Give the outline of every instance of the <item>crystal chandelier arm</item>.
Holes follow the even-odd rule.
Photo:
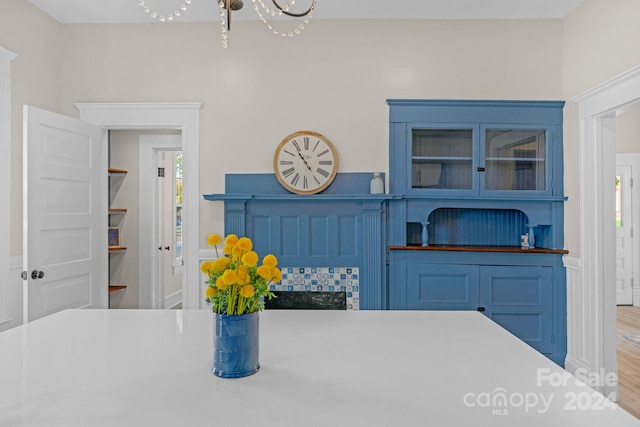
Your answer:
[[[306,12],[300,13],[294,13],[290,12],[286,9],[282,8],[277,2],[276,0],[272,0],[273,3],[279,11],[286,15],[293,17],[302,17],[306,16],[312,12],[314,8],[315,4],[315,1],[312,1],[312,3],[310,7]]]

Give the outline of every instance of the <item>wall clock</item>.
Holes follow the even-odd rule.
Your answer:
[[[320,192],[329,186],[335,177],[338,169],[338,156],[336,150],[328,139],[319,133],[308,131],[300,131],[291,134],[284,138],[275,151],[273,164],[276,177],[283,187],[296,194],[314,194]]]

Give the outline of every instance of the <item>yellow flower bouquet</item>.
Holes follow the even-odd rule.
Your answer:
[[[201,264],[201,271],[208,276],[205,299],[212,307],[214,313],[229,315],[243,315],[264,309],[264,298],[271,299],[274,295],[269,288],[269,284],[281,281],[281,271],[277,267],[278,259],[272,254],[265,255],[260,266],[258,266],[259,257],[257,253],[252,250],[253,246],[251,239],[244,237],[239,238],[234,234],[230,234],[225,237],[221,257],[218,252],[218,247],[222,242],[221,236],[217,234],[210,234],[207,239],[207,245],[215,247],[217,260],[213,261],[206,261]]]

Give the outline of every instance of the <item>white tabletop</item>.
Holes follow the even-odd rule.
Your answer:
[[[266,311],[260,314],[260,372],[242,379],[220,379],[211,373],[213,315],[208,311],[70,310],[0,333],[0,426],[279,426],[591,426],[640,426],[640,422],[567,374],[562,369],[477,312],[390,311]]]

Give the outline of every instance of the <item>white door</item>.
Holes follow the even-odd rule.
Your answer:
[[[182,302],[183,275],[182,270],[182,211],[182,204],[180,204],[180,218],[176,218],[177,212],[172,212],[177,206],[171,200],[176,200],[175,171],[173,164],[176,152],[181,152],[181,135],[141,135],[139,147],[139,185],[140,189],[139,208],[140,273],[139,308],[169,308]],[[164,178],[159,178],[158,167],[165,167]],[[176,229],[171,225],[176,224]]]
[[[107,171],[106,156],[102,154],[106,143],[106,131],[97,126],[26,105],[23,112],[24,127],[23,154],[23,259],[26,279],[24,313],[25,323],[68,308],[106,308],[108,299],[107,290]]]
[[[632,219],[631,180],[631,166],[616,166],[616,294],[617,292],[616,301],[618,305],[632,305],[633,250],[632,237],[633,236]]]

